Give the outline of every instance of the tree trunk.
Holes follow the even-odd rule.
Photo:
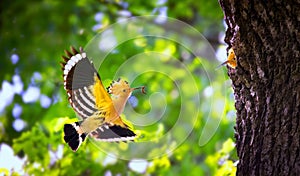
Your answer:
[[[237,112],[237,116],[235,130],[236,145],[239,162],[237,166],[237,175],[300,175],[300,52],[300,1],[279,0],[261,1],[231,0],[219,0],[224,12],[226,22],[228,26],[225,41],[230,47],[233,47],[238,61],[238,65],[236,69],[228,68],[228,75],[232,81],[235,97],[235,105]]]

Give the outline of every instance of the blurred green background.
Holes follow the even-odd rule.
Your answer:
[[[0,8],[0,54],[1,58],[0,73],[0,175],[108,175],[235,175],[234,163],[237,159],[233,141],[235,116],[234,103],[230,82],[227,77],[225,67],[215,71],[218,64],[226,59],[226,49],[222,42],[225,29],[223,22],[223,14],[217,1],[184,1],[168,0],[146,1],[102,1],[80,0],[75,1],[25,0],[12,1],[2,0]],[[107,66],[103,65],[98,69],[106,87],[114,77],[116,66],[135,54],[150,51],[163,51],[167,48],[172,48],[170,54],[182,62],[187,62],[199,89],[204,98],[212,91],[215,99],[225,100],[226,103],[222,114],[211,112],[211,118],[222,119],[216,130],[205,131],[205,134],[213,135],[205,145],[199,145],[199,138],[203,131],[204,126],[214,126],[214,121],[207,122],[211,104],[202,99],[198,116],[192,117],[196,119],[192,132],[170,153],[162,153],[159,157],[148,159],[133,159],[125,160],[109,155],[96,147],[88,139],[75,154],[63,141],[62,127],[64,123],[75,121],[77,116],[68,103],[66,94],[63,88],[62,72],[59,64],[64,49],[68,49],[70,45],[78,46],[86,46],[94,37],[98,33],[113,24],[128,17],[143,15],[156,15],[160,17],[167,16],[183,21],[198,30],[208,41],[216,52],[217,57],[220,61],[204,59],[199,62],[196,57],[185,57],[187,52],[174,42],[148,39],[141,39],[118,46],[108,57]],[[162,75],[152,73],[138,77],[136,82],[131,83],[135,86],[146,85],[149,95],[159,88],[165,96],[168,111],[167,118],[157,122],[153,127],[137,129],[146,136],[143,140],[154,141],[166,133],[175,124],[176,120],[170,118],[177,115],[178,103],[192,108],[192,103],[172,99],[172,93],[176,86]],[[136,112],[145,113],[149,111],[148,96],[138,94],[133,97],[140,101],[137,106],[130,103]],[[204,70],[214,76],[209,82],[207,77],[196,77],[203,67],[204,63],[211,65]],[[127,144],[113,144],[121,155]],[[188,92],[190,86],[188,82],[183,85],[183,92]],[[134,71],[144,69],[137,64],[132,66]],[[178,76],[177,82],[185,82],[185,77]],[[210,90],[212,84],[219,89]],[[175,132],[175,136],[181,136],[180,132]],[[162,151],[154,148],[153,153]],[[112,62],[110,58],[119,58]],[[221,88],[225,84],[225,91]],[[166,151],[169,146],[164,146]],[[126,118],[131,120],[127,114]]]

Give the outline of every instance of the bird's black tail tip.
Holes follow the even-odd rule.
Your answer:
[[[64,139],[65,141],[70,147],[74,152],[77,151],[81,144],[85,139],[86,138],[86,134],[82,132],[80,126],[79,122],[74,122],[76,123],[69,124],[65,124],[64,127]]]

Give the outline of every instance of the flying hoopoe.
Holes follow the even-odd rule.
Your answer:
[[[124,121],[120,116],[124,109],[126,103],[131,94],[134,90],[141,89],[144,94],[144,86],[135,88],[130,88],[129,83],[121,79],[112,82],[106,91],[101,80],[100,76],[90,60],[88,59],[86,54],[81,47],[78,52],[74,47],[70,47],[71,52],[66,50],[65,51],[66,56],[61,57],[65,60],[61,64],[63,72],[64,88],[67,92],[69,102],[73,108],[82,119],[82,121],[64,125],[64,140],[74,152],[77,151],[82,142],[84,141],[87,135],[93,136],[96,140],[112,142],[113,141],[124,141],[133,140],[137,136],[134,132]]]

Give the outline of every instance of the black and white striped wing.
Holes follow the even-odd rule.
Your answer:
[[[81,47],[79,52],[73,47],[71,47],[71,52],[65,50],[66,56],[62,56],[65,62],[61,63],[63,72],[64,83],[64,87],[67,92],[69,101],[74,110],[84,119],[89,117],[101,109],[96,103],[96,96],[94,95],[95,85],[96,83],[100,83],[103,88],[100,77],[90,60],[88,59],[86,54]],[[109,98],[105,100],[110,100],[110,97]],[[102,95],[104,96],[108,96],[110,95]]]
[[[112,124],[104,123],[106,124],[104,124],[96,129],[96,130],[91,132],[90,134],[95,140],[109,142],[115,142],[124,141],[122,142],[129,141],[133,141],[136,137],[136,135],[131,129]]]

